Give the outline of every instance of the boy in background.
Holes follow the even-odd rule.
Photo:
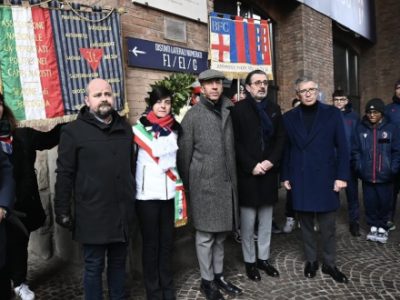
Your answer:
[[[365,108],[365,115],[360,123],[357,127],[353,142],[352,157],[352,163],[355,170],[362,181],[366,219],[367,223],[370,227],[370,232],[367,234],[366,239],[373,242],[386,243],[388,239],[388,234],[387,221],[392,199],[393,185],[394,176],[399,171],[400,163],[400,150],[399,129],[393,124],[388,122],[384,116],[385,107],[383,101],[378,98],[369,100]]]

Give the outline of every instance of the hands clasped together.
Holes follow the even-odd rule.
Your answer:
[[[273,164],[269,161],[267,160],[265,160],[257,164],[254,168],[252,172],[252,174],[256,176],[259,175],[265,175],[267,171],[271,169],[273,166]]]

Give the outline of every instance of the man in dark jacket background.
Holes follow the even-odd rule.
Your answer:
[[[263,270],[270,276],[276,277],[280,275],[269,261],[273,205],[278,201],[278,177],[279,165],[285,142],[285,137],[282,117],[280,107],[267,98],[268,81],[266,73],[260,70],[255,70],[248,74],[245,81],[245,87],[248,93],[246,98],[238,103],[231,111],[234,130],[238,180],[238,191],[240,208],[242,247],[247,276],[255,282],[262,278],[257,268]],[[258,216],[258,229],[257,252],[254,246],[255,221]]]
[[[309,78],[303,77],[296,80],[296,92],[301,102],[299,106],[284,114],[283,118],[288,138],[288,142],[285,151],[281,179],[287,190],[292,190],[293,204],[293,209],[297,211],[300,220],[306,259],[304,274],[307,278],[315,277],[318,269],[317,250],[317,239],[314,230],[314,218],[319,221],[323,252],[323,259],[322,272],[331,276],[335,281],[346,283],[348,278],[335,266],[336,258],[335,223],[336,211],[340,207],[339,191],[344,188],[349,177],[350,163],[348,146],[345,135],[343,120],[340,111],[330,105],[326,105],[317,101],[318,84]]]
[[[392,98],[392,103],[386,105],[385,112],[385,116],[388,122],[392,123],[399,127],[400,127],[400,79],[395,82],[394,87],[394,94]],[[393,230],[396,228],[395,223],[395,215],[396,209],[397,199],[400,189],[400,173],[395,174],[393,189],[393,195],[392,204],[389,213],[387,226],[389,230]]]
[[[344,91],[339,89],[334,91],[332,95],[332,99],[333,105],[341,111],[344,121],[346,137],[349,147],[349,151],[351,151],[351,147],[352,139],[356,127],[359,123],[359,116],[352,108],[348,98]],[[359,211],[358,188],[358,180],[356,174],[354,174],[354,171],[350,170],[350,177],[347,182],[347,186],[345,190],[348,204],[349,230],[351,234],[356,237],[360,236],[359,225]]]
[[[388,239],[388,213],[391,206],[394,174],[398,174],[400,167],[400,137],[399,128],[392,123],[388,123],[384,115],[384,102],[378,98],[374,98],[367,102],[365,109],[365,115],[356,129],[353,141],[352,161],[354,168],[362,181],[364,204],[366,219],[367,223],[371,228],[366,237],[367,240],[382,243],[386,243]]]
[[[77,119],[64,127],[62,131],[58,152],[55,203],[56,222],[62,226],[72,229],[74,239],[78,242],[83,244],[83,251],[85,263],[84,280],[85,299],[102,299],[102,274],[105,264],[105,256],[107,255],[109,293],[111,299],[124,299],[125,269],[127,250],[129,213],[134,204],[135,194],[133,136],[131,126],[113,109],[114,99],[110,84],[102,79],[94,79],[88,84],[85,99],[86,106],[81,109]],[[71,205],[70,200],[73,193],[75,211],[71,212]]]

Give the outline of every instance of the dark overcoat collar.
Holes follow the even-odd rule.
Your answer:
[[[297,144],[302,148],[305,148],[315,137],[322,128],[326,126],[327,122],[330,122],[331,115],[329,111],[330,106],[318,102],[318,107],[316,115],[310,132],[307,132],[303,119],[303,115],[302,110],[300,106],[294,108],[290,118],[289,119],[291,126],[295,131],[295,139],[297,140]]]

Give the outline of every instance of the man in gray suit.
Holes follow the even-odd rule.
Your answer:
[[[213,70],[207,70],[198,75],[201,86],[202,95],[199,102],[188,111],[182,122],[182,133],[179,140],[178,165],[184,184],[189,194],[189,203],[193,224],[196,230],[196,248],[202,280],[200,288],[208,300],[217,300],[224,299],[219,289],[232,295],[241,295],[242,290],[224,279],[223,274],[224,243],[227,233],[237,226],[238,212],[237,186],[235,160],[233,130],[229,107],[233,105],[229,99],[222,95],[223,87],[222,82],[224,77],[223,73]]]

